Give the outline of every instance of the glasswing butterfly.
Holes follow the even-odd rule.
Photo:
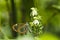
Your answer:
[[[19,24],[14,24],[12,27],[14,31],[20,33],[20,34],[24,34],[27,33],[28,29],[30,33],[31,31],[31,30],[28,23],[17,23]]]

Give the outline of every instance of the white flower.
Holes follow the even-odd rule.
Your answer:
[[[32,11],[30,16],[34,16],[38,14],[36,8],[31,8]]]
[[[34,24],[36,25],[37,23],[39,26],[39,21],[38,20],[34,20],[33,23]]]

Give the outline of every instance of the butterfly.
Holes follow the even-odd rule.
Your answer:
[[[12,29],[16,32],[21,33],[19,34],[23,34],[27,33],[28,29],[31,33],[31,29],[29,28],[29,24],[27,23],[17,23],[19,24],[14,24],[12,27]]]

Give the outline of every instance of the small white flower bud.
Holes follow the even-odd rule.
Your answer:
[[[33,17],[33,19],[37,19],[37,17]]]

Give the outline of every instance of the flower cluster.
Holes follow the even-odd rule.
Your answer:
[[[32,12],[30,13],[31,19],[30,25],[32,30],[33,35],[36,36],[40,34],[43,27],[41,21],[41,17],[42,16],[38,15],[37,8],[31,8]]]

